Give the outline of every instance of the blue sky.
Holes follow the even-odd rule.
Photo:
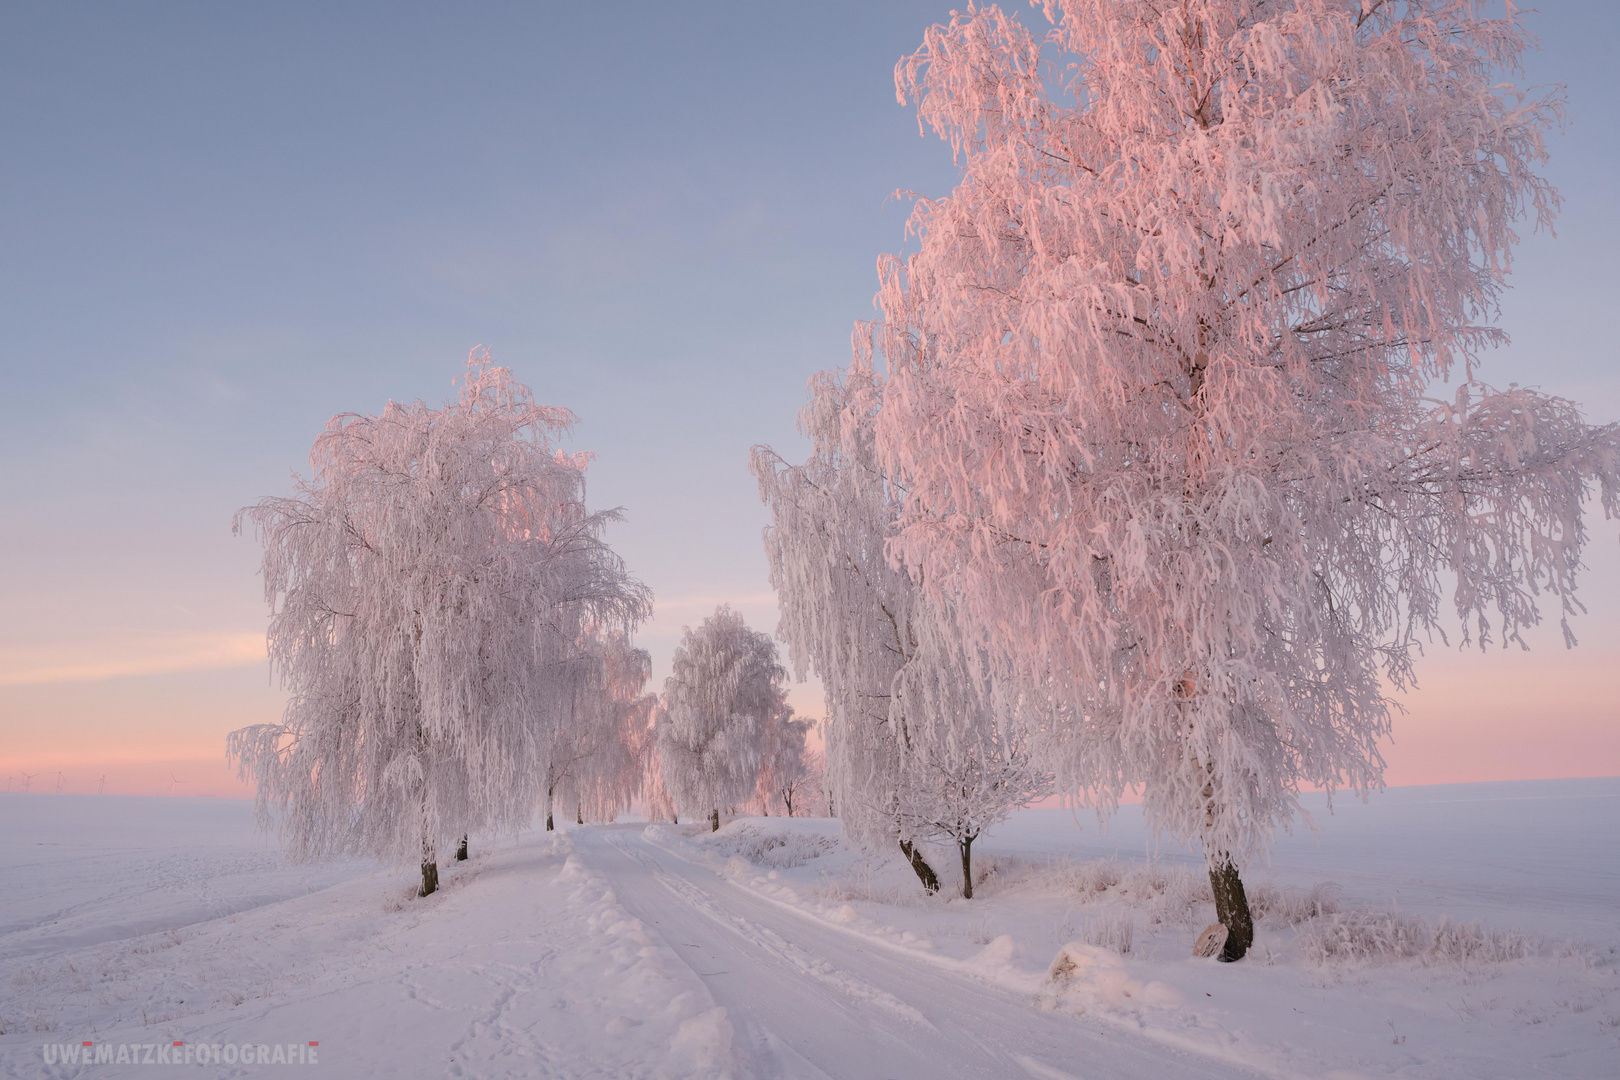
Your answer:
[[[0,18],[0,353],[7,403],[0,439],[0,734],[19,755],[92,767],[86,739],[146,760],[174,760],[243,723],[273,717],[279,698],[250,654],[265,617],[252,540],[229,535],[231,512],[263,495],[286,492],[324,420],[338,411],[375,412],[388,398],[443,400],[470,346],[485,344],[544,400],[580,415],[574,448],[593,451],[592,502],[628,511],[611,539],[659,596],[659,616],[642,639],[663,666],[681,626],[730,598],[761,628],[775,625],[758,532],[764,520],[745,456],[756,441],[796,453],[793,419],[810,372],[846,362],[852,321],[870,316],[877,256],[904,246],[902,188],[943,195],[955,176],[948,151],[893,100],[892,67],[951,4],[892,2],[806,5],[9,4]],[[1526,81],[1568,84],[1571,124],[1553,139],[1549,174],[1567,199],[1556,237],[1526,237],[1502,319],[1515,345],[1485,360],[1488,381],[1534,383],[1584,402],[1592,419],[1620,420],[1620,379],[1611,325],[1620,226],[1612,195],[1620,152],[1613,56],[1620,16],[1609,3],[1567,1],[1528,18],[1544,42]],[[1619,582],[1613,525],[1600,526],[1588,603],[1611,609]],[[1580,627],[1592,664],[1620,654],[1613,613],[1599,610]]]

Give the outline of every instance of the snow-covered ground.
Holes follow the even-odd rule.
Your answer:
[[[924,897],[904,866],[847,852],[830,820],[740,819],[713,836],[686,825],[586,827],[475,846],[472,861],[447,866],[439,895],[414,899],[410,871],[354,863],[290,868],[252,826],[245,802],[0,794],[0,1076],[146,1075],[146,1065],[119,1065],[119,1051],[185,1063],[204,1076],[274,1075],[289,1067],[338,1076],[769,1077],[1596,1077],[1620,1074],[1620,779],[1396,789],[1321,817],[1323,834],[1281,838],[1272,867],[1250,875],[1260,930],[1251,958],[1233,966],[1188,958],[1194,935],[1214,917],[1196,861],[1175,849],[1153,852],[1131,807],[1101,836],[1089,816],[1026,810],[976,845],[977,898]],[[60,1062],[87,1042],[113,1063]],[[952,858],[933,853],[950,886]]]

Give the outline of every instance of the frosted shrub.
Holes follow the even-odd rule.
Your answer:
[[[1566,939],[1556,950],[1554,954],[1559,961],[1572,961],[1586,971],[1591,971],[1598,961],[1592,950],[1573,939]]]
[[[1179,872],[1165,878],[1163,890],[1151,896],[1148,904],[1150,925],[1190,925],[1203,922],[1207,911],[1214,905],[1214,898],[1207,876],[1184,868],[1178,868]]]
[[[1422,918],[1358,908],[1348,912],[1333,913],[1303,923],[1296,938],[1296,946],[1303,960],[1316,966],[1387,964],[1409,959],[1424,965],[1495,963],[1524,958],[1530,952],[1528,940],[1520,933],[1485,930],[1476,923],[1456,924],[1446,915],[1432,927]]]
[[[1497,931],[1484,929],[1477,923],[1453,924],[1448,916],[1443,916],[1434,930],[1432,943],[1425,957],[1426,962],[1448,962],[1460,965],[1471,963],[1498,963],[1524,958],[1530,954],[1530,943],[1524,934],[1516,931]]]
[[[1417,956],[1427,945],[1427,931],[1420,919],[1403,917],[1397,914],[1359,909],[1336,914],[1305,924],[1295,939],[1301,958],[1319,967],[1339,963],[1384,963]]]
[[[798,867],[837,848],[839,843],[834,837],[770,831],[752,824],[734,823],[720,832],[697,840],[700,846],[723,857],[740,857],[754,865],[778,870]]]
[[[974,890],[987,888],[993,892],[1040,881],[1049,874],[1045,864],[1010,855],[981,855],[975,857],[973,868]]]
[[[1118,885],[1123,871],[1119,864],[1110,860],[1084,863],[1071,868],[1070,883],[1083,900],[1093,900],[1110,889]]]

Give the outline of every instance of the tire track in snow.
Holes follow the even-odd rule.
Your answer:
[[[855,976],[839,970],[822,958],[813,956],[768,928],[755,924],[742,916],[719,908],[701,889],[677,875],[667,872],[650,855],[636,850],[625,842],[624,834],[610,834],[608,843],[642,864],[658,882],[685,900],[694,908],[724,929],[743,937],[761,950],[855,1001],[882,1009],[901,1020],[932,1030],[934,1026],[921,1012],[892,995]]]

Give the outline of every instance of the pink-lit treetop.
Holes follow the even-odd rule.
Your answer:
[[[1588,426],[1571,403],[1516,387],[1500,392],[1474,380],[1479,353],[1506,340],[1492,325],[1521,219],[1549,222],[1558,197],[1535,171],[1560,100],[1501,84],[1529,40],[1517,13],[1490,20],[1472,0],[1051,0],[1042,37],[993,5],[956,14],[896,69],[899,93],[956,152],[963,176],[949,198],[918,200],[911,222],[919,250],[881,264],[880,319],[857,352],[856,368],[887,367],[873,387],[878,458],[904,497],[889,550],[954,618],[958,633],[1053,703],[1061,782],[1109,807],[1129,785],[1142,784],[1153,823],[1242,864],[1295,809],[1300,784],[1363,789],[1379,783],[1391,707],[1380,678],[1409,686],[1413,647],[1443,627],[1449,576],[1463,641],[1518,641],[1546,592],[1569,614],[1583,542],[1582,503],[1595,489],[1607,514],[1620,508],[1616,431]]]

